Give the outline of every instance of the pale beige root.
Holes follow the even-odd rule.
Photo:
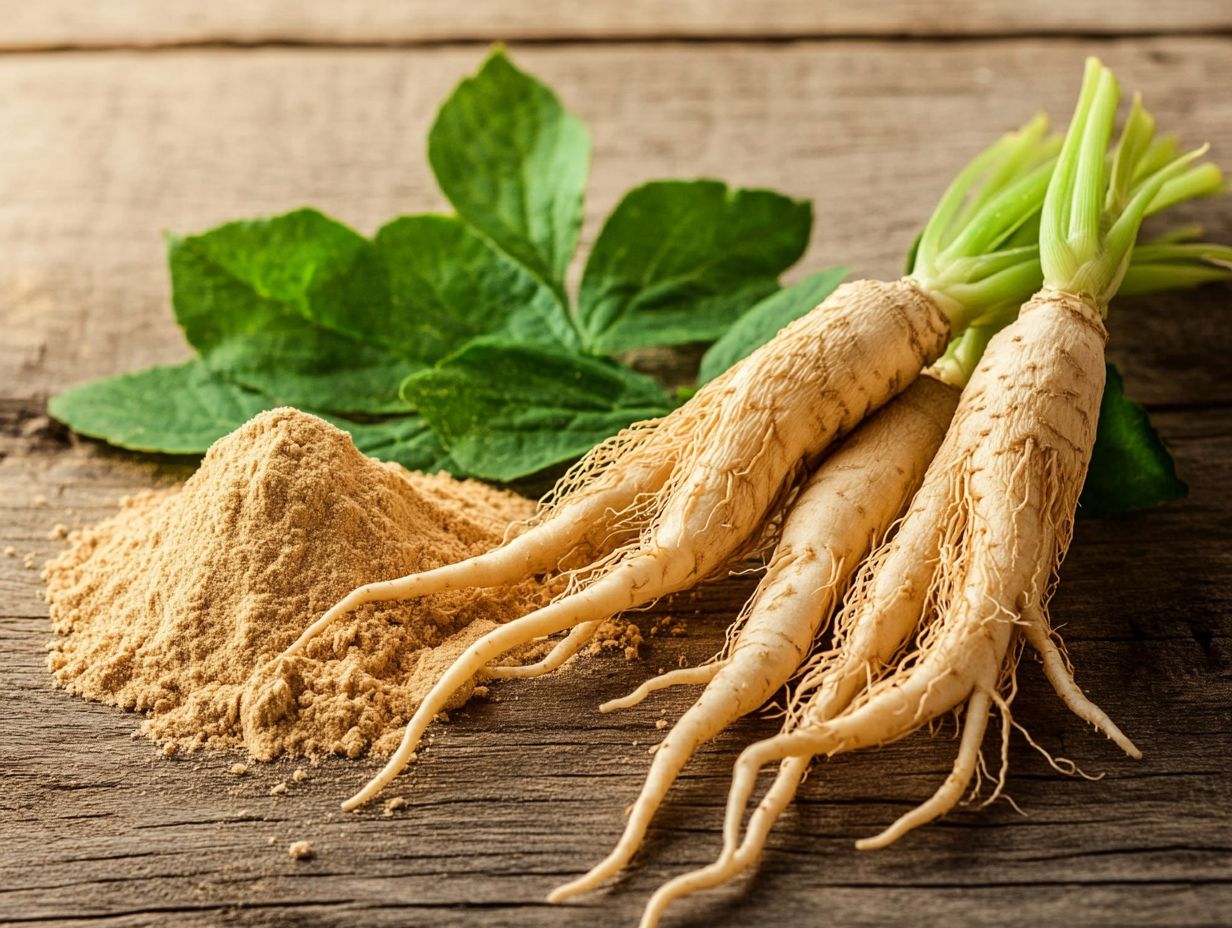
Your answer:
[[[726,849],[713,864],[681,875],[662,885],[652,896],[645,907],[639,928],[655,928],[667,906],[675,899],[726,883],[754,866],[763,851],[770,832],[781,814],[794,797],[811,761],[811,755],[805,754],[783,757],[775,779],[751,815],[742,839],[737,847]],[[903,833],[938,817],[958,803],[974,772],[991,700],[986,692],[977,690],[969,702],[962,741],[953,772],[932,799],[903,816],[878,836],[858,842],[857,849],[872,849],[890,843]]]
[[[933,463],[890,540],[871,553],[859,569],[837,615],[831,647],[811,658],[787,708],[789,727],[822,723],[844,710],[857,693],[893,666],[893,659],[917,630],[934,582],[952,489],[949,464],[958,454],[951,431],[933,457]],[[933,382],[957,399],[955,390],[923,377],[920,382]]]
[[[1032,608],[1024,614],[1025,624],[1022,630],[1027,640],[1040,656],[1045,674],[1057,694],[1071,711],[1113,741],[1129,756],[1135,759],[1141,759],[1142,753],[1101,708],[1090,700],[1077,685],[1072,673],[1047,627],[1046,621],[1038,609]]]
[[[864,702],[853,706],[823,724],[799,728],[751,746],[742,753],[735,767],[724,824],[724,852],[736,849],[746,806],[761,767],[790,756],[834,755],[896,741],[959,705],[978,688],[990,693],[997,683],[1014,628],[1011,620],[994,601],[972,602],[978,587],[991,578],[984,565],[972,564],[972,570],[984,576],[964,590],[953,611],[939,619],[938,628],[919,663],[891,675],[875,685]]]
[[[552,672],[561,666],[591,640],[604,620],[594,620],[575,626],[566,637],[560,640],[544,658],[533,663],[522,665],[491,665],[484,670],[484,675],[492,679],[524,679],[536,677]]]
[[[796,792],[811,759],[818,754],[833,755],[892,741],[923,725],[925,716],[935,717],[949,711],[962,700],[962,691],[971,689],[960,681],[929,687],[926,665],[918,665],[897,691],[886,690],[859,709],[847,711],[823,725],[801,728],[754,744],[741,753],[733,773],[723,825],[723,849],[713,864],[681,875],[659,887],[646,905],[639,928],[656,927],[670,901],[723,884],[752,867],[760,856],[771,829]],[[742,839],[739,828],[761,769],[778,759],[781,764],[776,779],[754,810]],[[987,653],[971,638],[957,646],[959,654],[947,648],[949,659],[973,658],[985,683],[994,683],[995,675]],[[962,789],[959,785],[953,802],[944,808],[933,808],[936,797],[895,823],[914,827],[940,815],[961,798]],[[1008,643],[1010,632],[1007,622],[998,622]],[[987,719],[987,701],[981,714]],[[926,815],[926,820],[912,821]]]
[[[549,606],[496,631],[467,651],[420,705],[396,754],[375,781],[345,804],[348,809],[371,798],[408,761],[427,725],[455,689],[493,659],[528,640],[643,605],[709,577],[760,539],[760,530],[801,472],[832,442],[909,385],[944,348],[949,324],[936,304],[910,280],[888,283],[863,281],[839,287],[825,303],[792,324],[672,414],[689,423],[692,437],[672,454],[671,472],[655,495],[638,494],[633,505],[643,527],[636,538],[589,565],[571,571],[565,594]],[[608,470],[622,468],[619,454],[599,466],[596,479],[612,479]],[[589,465],[585,459],[571,479],[585,490]],[[551,508],[567,507],[573,491],[568,488],[551,501]],[[635,520],[616,519],[627,527]]]
[[[667,540],[676,542],[685,528],[708,533],[698,551],[690,544],[680,545],[680,557],[696,557],[694,577],[703,579],[759,540],[758,532],[775,502],[784,496],[800,467],[913,381],[921,369],[944,350],[950,325],[938,306],[909,278],[892,283],[859,281],[838,287],[825,302],[702,389],[684,405],[662,419],[636,424],[596,447],[562,477],[526,530],[492,553],[430,572],[367,585],[352,592],[313,624],[286,653],[290,656],[348,611],[373,600],[411,598],[446,589],[501,584],[555,567],[585,538],[598,533],[603,540],[590,564],[571,571],[573,589],[605,574],[620,562]]]
[[[857,658],[845,652],[861,683],[865,678],[864,664],[871,660],[886,661],[914,627],[920,613],[933,558],[913,558],[926,548],[928,536],[937,532],[945,496],[940,486],[926,490],[920,486],[921,477],[938,452],[959,398],[959,390],[928,375],[920,378],[870,421],[863,424],[824,465],[831,489],[854,494],[854,522],[870,520],[857,498],[862,494],[874,504],[890,502],[900,490],[916,496],[894,543],[880,548],[879,558],[893,550],[895,567],[870,572],[868,559],[857,575],[867,587],[872,576],[881,595],[856,613],[872,621],[847,620],[854,627],[876,629],[880,634],[857,639],[857,652],[866,638],[876,641],[892,638],[895,643],[873,651],[873,655]],[[652,693],[674,685],[708,683],[721,668],[741,640],[741,632],[753,608],[766,598],[760,593],[748,602],[728,631],[726,645],[714,662],[701,667],[675,670],[643,682],[630,694],[599,706],[601,713],[635,706]],[[800,688],[808,692],[810,678],[831,687],[827,674],[820,672],[807,674]],[[845,468],[861,486],[839,487],[838,472]],[[883,518],[874,515],[871,520],[876,541],[887,533]],[[845,600],[869,592],[858,578]],[[810,482],[819,509],[826,488]],[[883,629],[906,625],[903,635],[887,635]],[[785,587],[794,579],[789,574],[775,582],[775,587]],[[888,619],[891,610],[906,616],[895,624]],[[836,623],[854,611],[845,604]],[[816,596],[825,592],[824,585],[817,588]],[[778,618],[771,611],[763,620]],[[835,638],[844,634],[840,625]],[[787,595],[799,595],[793,588]]]
[[[951,773],[931,798],[902,816],[878,835],[857,841],[857,850],[872,850],[884,848],[912,830],[943,816],[959,803],[975,772],[992,700],[986,691],[976,690],[968,702],[959,750]]]
[[[748,607],[743,610],[735,632],[711,682],[661,742],[621,838],[611,853],[588,873],[554,890],[547,899],[553,903],[595,887],[626,865],[639,848],[652,819],[674,781],[698,748],[740,717],[761,706],[784,686],[803,661],[821,627],[827,622],[855,566],[887,530],[916,489],[943,438],[957,402],[957,391],[925,376],[853,432],[814,472],[787,514],[775,554]]]
[[[996,605],[997,614],[984,621],[1042,628],[1057,569],[1071,536],[1074,513],[1093,441],[1103,383],[1103,345],[1106,335],[1096,309],[1076,298],[1044,293],[1023,307],[1018,320],[993,339],[962,398],[952,429],[925,479],[922,496],[930,486],[946,486],[945,517],[930,548],[930,575],[925,585],[925,619],[915,628],[917,652],[900,656],[890,677],[881,677],[871,668],[861,675],[872,682],[844,707],[850,712],[874,700],[879,692],[902,685],[903,673],[936,662],[952,612],[978,596]],[[786,729],[822,726],[832,716],[806,704],[789,715]],[[935,672],[950,678],[970,675],[966,663],[940,661]],[[904,636],[897,635],[875,655],[882,660],[897,651]],[[899,548],[910,526],[910,517],[884,551]],[[813,699],[827,692],[823,682],[800,688]],[[890,562],[875,555],[869,564],[883,567]],[[970,574],[983,560],[986,576]]]
[[[693,667],[677,668],[646,680],[626,696],[607,701],[599,706],[599,712],[606,713],[638,705],[654,692],[674,686],[683,685],[698,685],[709,683],[723,666],[717,662],[712,662]]]
[[[746,806],[763,765],[790,757],[828,756],[881,744],[906,736],[982,691],[1003,711],[1003,735],[1012,723],[999,687],[1012,685],[1010,644],[1034,604],[1044,616],[1058,567],[1070,540],[1076,506],[1092,448],[1103,383],[1103,347],[1106,336],[1098,311],[1077,297],[1043,292],[1024,307],[1018,319],[992,340],[961,400],[951,430],[958,454],[939,453],[932,467],[946,470],[950,492],[938,555],[913,653],[900,657],[891,673],[874,679],[837,714],[823,721],[813,721],[806,710],[789,715],[784,733],[745,749],[735,767],[724,823],[723,861],[737,853]],[[918,815],[936,813],[941,806],[933,800]]]
[[[782,812],[794,797],[805,776],[811,758],[807,756],[785,758],[775,779],[751,817],[744,839],[737,849],[723,855],[711,865],[688,872],[663,884],[648,900],[638,928],[656,928],[667,906],[675,899],[723,884],[752,867],[759,857],[770,831]]]

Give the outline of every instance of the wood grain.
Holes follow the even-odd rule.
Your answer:
[[[185,355],[168,309],[158,230],[194,231],[220,221],[314,203],[369,233],[396,212],[441,207],[420,152],[436,102],[480,59],[480,50],[216,50],[0,56],[0,126],[0,191],[0,546],[17,554],[0,558],[0,705],[0,923],[63,926],[630,925],[657,883],[714,855],[730,762],[742,744],[776,730],[773,719],[744,720],[690,765],[628,878],[569,907],[547,907],[542,895],[608,850],[644,772],[661,709],[674,719],[688,695],[672,692],[634,711],[601,717],[593,708],[662,666],[709,656],[752,583],[733,578],[661,605],[689,623],[688,638],[652,641],[645,659],[588,658],[543,681],[505,684],[437,730],[433,746],[391,793],[410,802],[397,816],[340,814],[335,803],[373,772],[372,762],[323,761],[281,799],[267,794],[295,765],[256,766],[242,778],[227,774],[235,755],[156,756],[149,742],[131,737],[137,718],[53,690],[44,666],[47,625],[35,563],[59,549],[49,530],[107,517],[122,494],[184,477],[192,465],[74,441],[43,416],[43,398],[72,382]],[[965,925],[1184,926],[1227,923],[1232,898],[1232,498],[1232,391],[1227,382],[1229,288],[1212,286],[1194,294],[1125,302],[1114,310],[1112,351],[1133,394],[1150,402],[1193,492],[1185,501],[1124,519],[1081,519],[1055,608],[1083,687],[1140,743],[1147,757],[1134,764],[1064,711],[1028,660],[1014,714],[1043,746],[1107,776],[1094,783],[1060,776],[1017,735],[1011,743],[1009,791],[1027,817],[1002,804],[961,810],[882,853],[856,854],[851,845],[929,794],[949,769],[954,742],[925,736],[819,766],[777,831],[755,878],[680,906],[671,924]],[[803,270],[845,260],[861,274],[889,275],[950,173],[993,133],[1045,106],[1064,118],[1089,42],[1020,40],[949,43],[808,42],[786,45],[606,45],[524,48],[517,59],[547,79],[593,128],[596,145],[585,240],[625,188],[651,176],[712,175],[816,198],[819,222]],[[1130,86],[1143,86],[1162,124],[1232,151],[1232,58],[1225,38],[1173,38],[1100,42],[1098,48]],[[116,42],[154,41],[117,28],[127,21],[167,30],[178,14],[145,20],[133,2],[86,6],[29,4],[0,17],[7,36],[59,8],[69,37],[93,17],[111,17]],[[1217,238],[1232,239],[1227,203],[1188,208]],[[270,5],[254,7],[228,37],[260,41]],[[818,16],[880,17],[875,5],[815,4]],[[188,41],[213,41],[213,9],[200,4]],[[292,862],[285,848],[299,838],[315,842],[314,860]],[[1166,15],[1164,5],[1126,4],[1126,18]],[[1088,17],[1092,6],[1056,4],[1057,16]],[[455,23],[494,7],[457,5]],[[646,4],[623,4],[632,30]],[[335,8],[362,23],[363,5]],[[672,15],[695,15],[701,4],[681,4]]]
[[[441,98],[481,60],[477,50],[437,49],[412,53],[283,50],[54,55],[0,58],[0,124],[23,128],[0,136],[0,288],[0,395],[36,402],[70,382],[183,358],[187,352],[170,315],[160,231],[195,232],[220,222],[313,204],[368,233],[398,213],[444,208],[423,156],[425,134]],[[811,248],[794,274],[842,262],[861,275],[898,275],[906,250],[952,173],[981,146],[1044,107],[1064,123],[1081,72],[1082,42],[888,46],[879,43],[803,44],[782,48],[692,47],[525,49],[517,61],[546,79],[585,120],[596,138],[582,249],[622,194],[640,181],[663,176],[717,176],[738,184],[772,187],[814,200],[817,217]],[[1130,392],[1151,404],[1232,400],[1232,384],[1218,373],[1232,352],[1232,332],[1212,309],[1228,300],[1219,292],[1128,306],[1112,320],[1114,358],[1125,363]],[[1216,152],[1232,152],[1232,96],[1207,90],[1232,84],[1232,42],[1208,39],[1169,39],[1111,45],[1103,51],[1129,87],[1142,87],[1163,126],[1212,143]],[[1212,237],[1232,240],[1232,217],[1219,203],[1187,205],[1176,220],[1205,222]]]
[[[472,0],[460,4],[435,0],[354,0],[345,4],[320,0],[268,0],[194,3],[183,0],[114,0],[86,5],[75,0],[44,0],[38,3],[7,3],[0,21],[0,48],[19,49],[173,45],[215,43],[407,44],[505,40],[562,41],[632,39],[781,39],[828,36],[963,36],[1056,33],[1112,34],[1205,33],[1232,29],[1232,10],[1220,0],[1176,0],[1167,4],[1138,0],[988,2],[984,0],[884,0],[874,3],[813,2],[809,0],[672,0],[596,0],[584,4],[562,0]]]
[[[156,756],[150,743],[130,737],[136,718],[52,690],[44,667],[45,611],[35,574],[17,558],[0,560],[0,643],[8,658],[0,698],[11,711],[0,733],[0,923],[225,924],[521,925],[630,924],[656,883],[714,854],[729,762],[740,745],[776,729],[772,720],[746,719],[702,754],[674,793],[637,868],[614,888],[562,909],[540,903],[546,890],[600,856],[619,831],[622,810],[639,786],[661,709],[672,719],[686,706],[684,692],[670,693],[632,712],[601,717],[593,708],[681,654],[696,662],[712,652],[752,581],[733,579],[664,605],[689,624],[687,639],[654,640],[643,661],[590,657],[543,681],[499,685],[495,701],[475,703],[436,733],[432,749],[389,794],[407,796],[410,806],[390,819],[373,810],[342,816],[335,803],[373,771],[371,762],[328,761],[308,768],[310,779],[280,799],[267,795],[296,765],[255,766],[244,778],[227,774],[234,755]],[[680,906],[675,924],[740,924],[771,915],[781,924],[811,924],[820,910],[835,925],[879,925],[907,910],[918,924],[1131,926],[1216,923],[1232,901],[1232,775],[1225,761],[1232,744],[1232,627],[1232,527],[1225,487],[1232,474],[1232,413],[1187,411],[1160,416],[1195,492],[1184,502],[1127,520],[1082,520],[1055,608],[1082,683],[1146,749],[1146,760],[1133,764],[1062,709],[1030,660],[1023,664],[1015,717],[1047,748],[1107,775],[1097,783],[1059,776],[1017,736],[1012,742],[1010,792],[1028,815],[1020,818],[1007,804],[961,811],[883,853],[860,855],[850,845],[928,794],[944,775],[954,746],[950,738],[924,736],[819,767],[776,833],[756,879]],[[178,475],[159,460],[115,455],[88,445],[59,451],[46,441],[25,452],[10,442],[0,472],[7,505],[0,544],[50,555],[47,526],[113,512],[115,496]],[[299,838],[315,843],[312,862],[291,861],[285,847]],[[22,506],[35,494],[47,497],[46,507]]]

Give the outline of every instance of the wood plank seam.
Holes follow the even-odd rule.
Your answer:
[[[250,39],[214,38],[121,42],[109,41],[66,43],[0,43],[1,55],[209,50],[315,49],[364,51],[480,48],[504,41],[520,47],[565,49],[590,46],[674,46],[737,45],[749,48],[785,46],[800,43],[838,44],[868,41],[889,44],[912,44],[1013,43],[1025,41],[1068,41],[1090,43],[1202,37],[1232,39],[1232,26],[1208,27],[1183,25],[1168,29],[1148,28],[1099,31],[1080,31],[1061,29],[1031,29],[1019,31],[983,31],[930,33],[855,31],[831,32],[804,32],[781,35],[770,33],[654,33],[601,36],[579,35],[523,35],[495,30],[490,33],[459,34],[454,36],[389,39],[349,39],[334,41],[277,36]]]

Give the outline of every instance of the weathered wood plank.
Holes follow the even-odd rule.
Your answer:
[[[161,3],[156,0],[113,0],[104,4],[84,4],[70,0],[47,0],[34,4],[10,4],[0,24],[0,48],[143,46],[194,43],[420,43],[505,40],[563,40],[675,38],[788,38],[828,36],[917,36],[1046,33],[1132,34],[1232,29],[1232,12],[1217,0],[1181,0],[1165,5],[1138,0],[1067,3],[1062,0],[1030,0],[1013,4],[958,0],[891,0],[875,3],[819,3],[806,0],[766,0],[753,4],[738,0],[602,0],[582,4],[559,0],[472,0],[458,5],[422,0],[387,3],[371,0],[341,4],[318,0],[263,0],[259,2]]]
[[[421,150],[438,101],[481,57],[476,49],[435,49],[412,52],[284,50],[56,55],[0,58],[0,125],[21,127],[0,137],[0,397],[28,406],[73,381],[182,358],[186,350],[170,316],[160,230],[195,231],[225,221],[314,204],[368,233],[397,213],[443,207]],[[776,47],[619,47],[524,49],[518,61],[543,76],[590,125],[596,142],[585,230],[587,244],[621,194],[641,180],[665,176],[713,176],[815,198],[818,222],[802,270],[843,262],[865,275],[896,275],[908,245],[954,169],[996,134],[1044,107],[1065,120],[1079,76],[1084,45],[1074,42],[973,43],[900,46],[857,42]],[[1219,374],[1232,350],[1232,328],[1221,322],[1229,291],[1217,288],[1199,295],[1136,305],[1113,317],[1113,358],[1124,363],[1131,392],[1150,403],[1229,402],[1232,385]],[[1105,45],[1102,50],[1129,87],[1143,87],[1162,125],[1213,143],[1217,153],[1232,151],[1232,97],[1209,90],[1232,84],[1232,40],[1170,39]],[[1189,206],[1178,219],[1203,221],[1215,237],[1232,240],[1232,219],[1220,204]]]
[[[714,854],[729,762],[741,745],[775,730],[772,719],[746,719],[703,753],[676,789],[637,868],[616,887],[564,909],[542,905],[543,892],[603,854],[619,830],[621,812],[638,788],[661,709],[674,719],[687,695],[672,691],[632,712],[601,716],[592,709],[682,653],[693,662],[711,654],[752,581],[730,580],[664,604],[690,625],[686,639],[656,640],[642,661],[591,657],[541,681],[499,686],[494,701],[474,703],[437,731],[433,746],[391,793],[408,796],[409,809],[389,819],[374,811],[342,816],[335,802],[373,771],[371,762],[330,761],[309,768],[310,779],[280,799],[267,793],[295,764],[260,765],[240,779],[225,772],[235,757],[203,754],[166,760],[130,734],[137,720],[108,707],[86,704],[51,688],[43,664],[47,627],[36,576],[16,559],[0,559],[0,646],[8,658],[0,695],[9,712],[0,734],[0,922],[237,925],[313,924],[566,925],[583,917],[597,925],[629,924],[656,883]],[[1031,661],[1024,661],[1014,715],[1044,746],[1107,776],[1095,783],[1059,776],[1017,736],[1011,744],[1009,792],[1029,815],[1022,819],[1004,804],[961,811],[882,853],[857,855],[850,845],[925,796],[946,773],[954,742],[922,737],[820,766],[779,828],[755,880],[679,907],[689,924],[739,924],[769,916],[783,924],[811,923],[821,911],[836,925],[884,925],[909,910],[918,924],[1159,926],[1219,923],[1232,903],[1232,775],[1225,762],[1232,745],[1232,531],[1226,487],[1232,476],[1232,410],[1166,412],[1158,417],[1195,492],[1185,502],[1123,520],[1082,519],[1055,608],[1082,683],[1145,748],[1146,759],[1132,764],[1062,709]],[[93,520],[112,510],[114,498],[183,472],[153,459],[6,438],[0,463],[0,544],[51,552],[45,528],[76,513]],[[306,864],[286,858],[287,843],[312,839],[319,855]]]
[[[0,140],[0,543],[20,554],[0,561],[0,645],[9,660],[0,681],[0,923],[135,925],[429,924],[478,925],[629,924],[657,882],[714,854],[729,762],[740,745],[774,730],[773,720],[746,719],[692,766],[654,832],[647,855],[624,883],[564,909],[542,905],[543,892],[606,852],[643,774],[661,708],[674,718],[687,696],[673,692],[634,712],[600,717],[592,709],[659,666],[708,656],[752,584],[734,579],[664,605],[689,619],[689,637],[655,644],[642,662],[596,657],[542,682],[507,685],[439,730],[433,747],[399,787],[411,806],[397,817],[338,814],[335,802],[373,770],[370,762],[325,762],[281,800],[267,793],[294,765],[262,767],[239,779],[224,772],[235,758],[203,755],[166,760],[131,735],[136,719],[53,691],[43,665],[47,616],[36,575],[19,555],[55,551],[49,528],[107,516],[120,495],[186,474],[184,463],[119,454],[38,426],[40,398],[73,380],[183,356],[168,310],[157,234],[312,202],[369,231],[394,212],[441,206],[417,151],[438,98],[479,59],[477,49],[404,52],[293,51],[23,56],[0,59],[0,124],[23,127]],[[1147,750],[1134,765],[1064,711],[1027,661],[1015,715],[1043,744],[1109,776],[1095,784],[1058,776],[1016,736],[1012,746],[1010,791],[1030,817],[1005,807],[961,811],[882,854],[856,855],[850,845],[929,793],[946,772],[954,743],[921,737],[820,767],[783,823],[755,880],[680,908],[692,923],[900,923],[984,925],[1186,925],[1223,922],[1232,903],[1232,772],[1232,582],[1232,394],[1222,374],[1229,348],[1226,287],[1191,296],[1124,304],[1113,318],[1113,351],[1137,397],[1169,407],[1156,417],[1194,491],[1185,502],[1123,520],[1082,519],[1055,609],[1083,684]],[[518,58],[556,85],[597,135],[587,239],[623,189],[651,175],[704,173],[814,196],[823,204],[808,266],[847,260],[861,273],[888,275],[947,176],[979,144],[1041,104],[1065,112],[1084,47],[1067,41],[932,45],[829,42],[767,48],[665,46],[526,49]],[[1228,41],[1170,39],[1099,46],[1129,84],[1143,85],[1162,122],[1230,149],[1232,107],[1208,89],[1228,85]],[[1226,206],[1205,205],[1186,213],[1232,239]],[[284,848],[298,837],[315,841],[317,859],[291,862]]]

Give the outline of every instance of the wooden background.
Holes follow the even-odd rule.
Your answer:
[[[974,149],[1042,108],[1065,120],[1087,52],[1103,55],[1129,87],[1141,87],[1161,122],[1232,162],[1232,7],[1221,0],[820,3],[791,0],[405,3],[268,0],[246,3],[0,2],[0,544],[19,553],[0,560],[0,923],[73,925],[620,925],[634,922],[647,893],[666,877],[712,858],[730,761],[738,747],[776,725],[750,718],[705,752],[676,789],[637,868],[621,883],[562,908],[542,904],[544,892],[605,854],[640,783],[661,707],[671,719],[686,703],[681,692],[629,713],[600,717],[592,708],[683,653],[692,661],[709,655],[751,584],[736,579],[663,605],[689,621],[688,639],[653,643],[643,661],[594,657],[538,683],[508,684],[437,731],[435,746],[394,791],[410,801],[397,816],[337,814],[335,805],[374,770],[369,762],[329,761],[279,799],[267,794],[293,767],[279,764],[230,777],[231,755],[163,759],[132,733],[136,718],[53,691],[43,664],[48,628],[36,570],[24,567],[59,550],[48,529],[106,518],[122,494],[187,474],[186,465],[75,441],[45,419],[46,396],[78,380],[187,356],[170,314],[160,235],[312,203],[369,233],[395,213],[442,207],[423,158],[424,135],[438,102],[496,38],[510,40],[517,61],[549,82],[591,128],[595,142],[585,241],[622,191],[649,177],[710,175],[814,198],[819,221],[801,272],[844,261],[862,275],[896,275],[908,243],[947,179]],[[775,835],[755,878],[674,908],[671,924],[997,925],[1207,925],[1232,923],[1232,620],[1232,382],[1232,290],[1218,285],[1192,294],[1117,305],[1110,352],[1172,446],[1193,494],[1185,501],[1128,519],[1082,519],[1055,609],[1084,685],[1147,752],[1134,764],[1062,710],[1032,664],[1024,665],[1017,715],[1043,745],[1107,775],[1097,783],[1060,777],[1015,736],[1009,790],[1027,817],[1005,805],[960,811],[881,853],[858,855],[850,846],[929,794],[948,769],[954,743],[924,737],[820,766]],[[1185,210],[1216,238],[1232,242],[1232,209],[1225,200]],[[314,861],[291,862],[285,846],[300,837],[316,844]]]

